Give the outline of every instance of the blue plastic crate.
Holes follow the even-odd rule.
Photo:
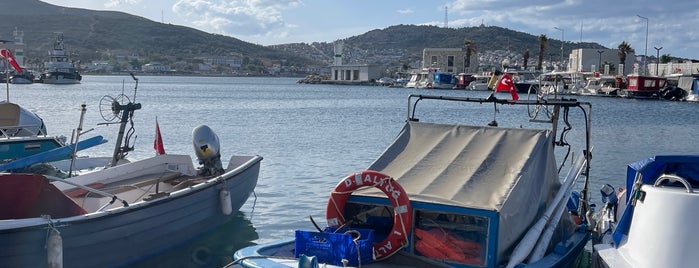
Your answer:
[[[342,259],[346,259],[349,266],[358,266],[361,259],[361,264],[367,264],[373,261],[373,241],[374,231],[369,229],[343,229],[337,232],[333,229],[329,228],[321,232],[305,231],[297,230],[295,233],[295,258],[302,254],[308,256],[316,256],[319,262],[327,263],[339,266],[342,266]],[[350,230],[359,232],[361,237],[354,242],[352,234],[346,232]]]

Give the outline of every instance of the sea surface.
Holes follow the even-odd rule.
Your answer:
[[[210,126],[219,136],[224,161],[234,154],[263,155],[259,181],[254,194],[237,214],[224,226],[138,263],[139,267],[220,267],[232,261],[232,253],[245,246],[293,237],[295,230],[314,230],[310,217],[323,224],[327,199],[337,182],[352,172],[364,169],[382,153],[400,131],[408,115],[408,94],[421,94],[476,97],[487,97],[487,92],[455,90],[434,90],[357,86],[296,84],[297,78],[260,78],[139,76],[137,89],[131,76],[85,76],[79,85],[50,85],[44,84],[10,85],[10,100],[40,115],[45,120],[49,134],[70,136],[79,125],[81,105],[85,104],[87,111],[84,116],[83,130],[91,130],[82,136],[104,135],[110,142],[84,151],[80,155],[111,156],[119,125],[106,123],[113,117],[104,96],[140,103],[143,107],[134,114],[134,134],[131,140],[136,149],[126,157],[138,160],[154,155],[153,144],[156,120],[159,124],[167,153],[194,155],[191,134],[192,129],[201,124]],[[618,187],[623,185],[627,164],[658,154],[696,154],[699,131],[699,104],[691,103],[582,96],[567,96],[591,103],[593,156],[590,178],[592,201],[600,203],[599,187],[607,182]],[[533,107],[498,106],[496,113],[492,104],[461,107],[455,104],[430,104],[426,101],[418,106],[417,113],[421,121],[443,120],[470,124],[485,125],[495,119],[500,125],[518,127],[515,118],[533,112]],[[570,121],[575,131],[584,129],[578,111],[571,111]],[[580,133],[572,131],[567,140],[581,138]],[[572,148],[572,156],[580,152],[581,148]],[[506,93],[498,98],[509,98]]]

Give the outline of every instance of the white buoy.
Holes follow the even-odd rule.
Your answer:
[[[47,252],[48,267],[53,268],[63,268],[63,257],[62,238],[57,230],[53,228],[49,229],[49,233],[46,244]]]
[[[232,208],[230,192],[229,191],[224,189],[225,190],[221,190],[219,195],[221,204],[222,213],[225,215],[230,215],[232,212]]]

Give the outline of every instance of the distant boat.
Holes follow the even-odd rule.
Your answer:
[[[470,82],[466,88],[466,89],[470,90],[479,91],[487,91],[488,89],[488,83],[490,80],[492,76],[484,75],[474,75],[473,78],[474,80]]]
[[[69,54],[65,49],[63,41],[63,35],[59,34],[53,46],[53,50],[49,52],[49,61],[45,63],[46,70],[41,75],[39,79],[42,83],[51,84],[75,84],[80,83],[82,77],[77,70],[72,62],[70,61]]]
[[[13,84],[32,84],[35,78],[34,74],[30,72],[25,70],[26,71],[18,74],[11,75],[10,78],[9,82]]]
[[[587,78],[586,85],[582,89],[578,91],[578,94],[583,95],[606,95],[617,96],[617,93],[620,88],[618,80],[615,76],[605,75],[597,75]]]
[[[673,75],[667,76],[669,86],[661,91],[661,98],[669,100],[676,100],[692,102],[699,102],[699,74],[695,74],[693,75]]]
[[[428,72],[426,71],[417,71],[419,72],[415,72],[411,73],[411,77],[405,85],[406,88],[417,88],[424,87],[425,84],[426,86],[428,76]]]
[[[658,99],[660,96],[660,90],[666,87],[668,84],[667,78],[663,77],[634,75],[627,75],[627,85],[626,89],[622,89],[619,95],[623,97],[634,98],[651,98]]]

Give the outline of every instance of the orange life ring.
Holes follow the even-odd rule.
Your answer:
[[[371,186],[378,188],[388,196],[394,209],[394,217],[393,228],[388,236],[384,240],[373,245],[374,257],[375,260],[382,260],[389,257],[403,247],[407,245],[408,235],[412,227],[412,209],[408,195],[404,190],[394,179],[389,176],[379,172],[370,170],[363,171],[351,174],[337,184],[330,196],[327,206],[326,213],[326,218],[329,226],[334,227],[338,227],[346,222],[343,214],[346,203],[352,192],[358,189]]]

